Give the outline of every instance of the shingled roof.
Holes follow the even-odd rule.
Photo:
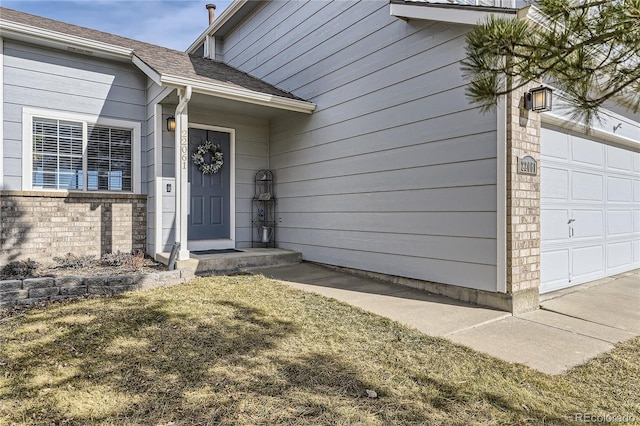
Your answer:
[[[132,50],[135,56],[160,75],[168,75],[191,79],[202,82],[220,84],[232,87],[240,88],[285,98],[298,100],[301,99],[268,83],[220,62],[195,56],[179,51],[96,30],[54,20],[10,9],[0,7],[0,19],[60,33],[85,39],[104,43]]]

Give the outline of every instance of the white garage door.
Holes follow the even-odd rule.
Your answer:
[[[548,128],[542,128],[541,140],[541,293],[583,283],[640,267],[640,153],[604,143],[595,139]]]

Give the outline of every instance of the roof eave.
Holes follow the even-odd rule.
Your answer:
[[[163,86],[182,88],[180,87],[191,86],[194,92],[217,97],[258,105],[281,109],[296,112],[310,114],[315,110],[316,106],[314,103],[270,94],[232,86],[171,75],[163,75],[159,78]]]
[[[134,54],[132,58],[132,63],[150,79],[157,85],[162,85],[161,80],[161,74],[154,69]]]
[[[4,37],[17,40],[56,48],[82,54],[123,61],[131,60],[133,56],[133,50],[128,48],[58,32],[15,22],[0,19],[0,37]]]
[[[515,19],[517,16],[517,10],[513,9],[461,6],[431,3],[417,4],[411,4],[396,2],[390,3],[390,15],[404,19],[416,19],[455,23],[460,24],[475,25],[484,20],[490,16],[499,16],[508,19]]]

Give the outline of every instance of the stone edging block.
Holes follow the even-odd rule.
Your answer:
[[[0,308],[7,308],[17,305],[26,305],[45,301],[65,299],[89,294],[100,295],[114,295],[136,290],[143,290],[179,284],[190,280],[195,276],[192,270],[174,270],[154,273],[119,276],[90,276],[86,277],[76,276],[32,278],[21,280],[8,280],[0,281]]]

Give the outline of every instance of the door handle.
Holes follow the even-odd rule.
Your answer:
[[[569,230],[569,238],[572,238],[574,235],[574,230],[572,224],[575,220],[576,219],[572,218],[568,220]]]

